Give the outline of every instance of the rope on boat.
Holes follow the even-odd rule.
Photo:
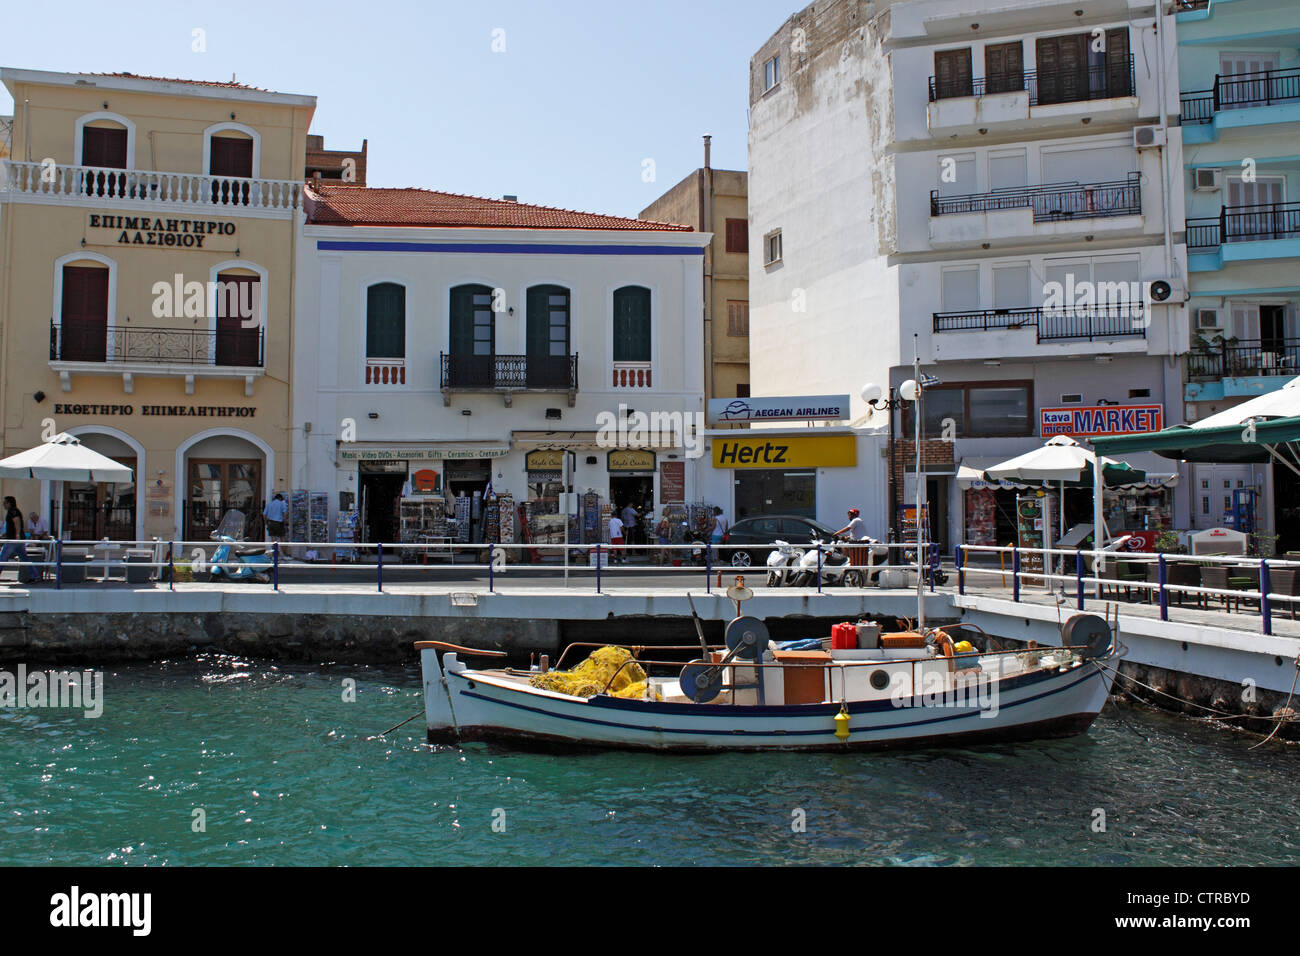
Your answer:
[[[374,740],[383,737],[410,722],[424,715],[424,711],[421,711],[384,732],[378,735],[368,737],[367,740]]]

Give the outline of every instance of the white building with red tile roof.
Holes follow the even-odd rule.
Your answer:
[[[695,495],[691,435],[660,428],[637,450],[625,440],[611,444],[599,430],[620,415],[658,414],[660,424],[695,424],[704,411],[702,337],[703,250],[711,237],[684,226],[419,189],[385,189],[312,182],[306,188],[296,278],[293,426],[295,487],[329,492],[332,523],[342,492],[364,516],[359,540],[399,541],[412,530],[396,497],[425,485],[424,503],[489,492],[512,495],[515,503],[555,498],[568,455],[573,491],[598,493],[603,502],[661,508],[665,495],[691,501]],[[468,535],[482,541],[488,525],[479,519]]]

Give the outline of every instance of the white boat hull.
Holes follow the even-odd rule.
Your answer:
[[[989,742],[1067,736],[1084,732],[1096,717],[1110,692],[1114,669],[1084,662],[1065,669],[1036,670],[997,681],[993,708],[972,700],[950,703],[920,698],[849,701],[849,738],[837,739],[835,718],[842,706],[838,703],[765,706],[663,702],[599,696],[579,698],[536,689],[493,673],[469,669],[452,653],[439,660],[437,649],[421,649],[429,740],[499,739],[560,745],[682,752],[730,750],[837,750],[966,745]]]

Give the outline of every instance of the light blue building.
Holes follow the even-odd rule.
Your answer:
[[[1300,4],[1293,0],[1175,0],[1186,193],[1186,221],[1192,343],[1184,386],[1187,420],[1201,418],[1281,385],[1300,373],[1300,156]],[[1259,494],[1258,525],[1280,533],[1282,546],[1300,547],[1300,491],[1290,473],[1264,465],[1193,467],[1193,526],[1208,527],[1224,523],[1224,513],[1235,488],[1254,488]]]

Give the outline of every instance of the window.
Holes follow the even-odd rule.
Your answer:
[[[1027,161],[1026,150],[992,151],[989,156],[989,184],[990,190],[1022,188],[1028,185]]]
[[[222,273],[217,276],[218,295],[215,322],[215,364],[222,366],[261,367],[261,347],[260,285],[258,276]]]
[[[1133,95],[1129,65],[1129,40],[1127,26],[1105,31],[1103,50],[1094,50],[1092,33],[1040,38],[1036,42],[1038,97],[1039,105]]]
[[[972,66],[971,48],[935,52],[935,99],[969,96],[973,95]]]
[[[971,311],[979,308],[979,266],[973,267],[950,268],[942,270],[942,304],[944,312]]]
[[[405,287],[395,283],[385,282],[370,286],[367,291],[366,358],[405,358]]]
[[[961,155],[943,155],[939,156],[938,179],[938,191],[940,196],[962,196],[977,193],[976,161],[974,154],[963,154]]]
[[[210,144],[210,174],[216,176],[227,176],[251,178],[253,174],[253,142],[252,138],[223,135],[213,135]]]
[[[982,382],[932,387],[924,392],[924,439],[933,439],[944,433],[947,419],[952,421],[956,437],[968,438],[1029,436],[1033,434],[1031,415],[1033,405],[1031,382]],[[903,403],[903,439],[913,435],[912,403]]]
[[[127,169],[128,131],[120,127],[85,126],[82,130],[82,165],[104,169]],[[85,191],[87,195],[98,195],[123,196],[125,192],[125,178],[120,174],[99,172],[85,174]]]
[[[1151,398],[1151,390],[1148,388],[1138,388],[1134,389],[1130,389],[1127,396],[1131,399],[1136,399]]]
[[[561,388],[569,385],[570,353],[570,292],[567,288],[556,285],[533,286],[527,290],[526,345],[526,387],[531,388]]]
[[[736,398],[746,398],[750,397],[750,383],[738,383],[736,386]]]
[[[649,289],[637,286],[626,286],[614,292],[613,361],[651,362],[651,295]]]
[[[729,253],[748,254],[748,220],[728,218],[725,222],[725,251]]]
[[[765,236],[764,243],[764,261],[765,265],[771,265],[782,261],[782,236],[779,229]]]
[[[747,336],[749,332],[749,311],[748,302],[743,300],[728,300],[727,305],[727,334],[733,336]]]
[[[766,92],[772,89],[780,83],[780,59],[779,55],[771,58],[764,63],[764,71],[763,90]]]
[[[1074,404],[1082,404],[1082,393],[1067,393],[1061,395],[1061,403],[1065,405]]]
[[[985,62],[986,94],[1017,91],[1024,89],[1023,52],[1023,45],[1021,41],[999,44],[990,44],[985,47]]]
[[[993,308],[998,309],[1018,309],[1030,307],[1032,301],[1030,294],[1030,269],[1028,263],[996,264],[992,267],[993,287]]]
[[[63,266],[60,329],[62,339],[59,357],[65,361],[105,362],[107,358],[109,271],[106,267]]]
[[[493,290],[486,285],[462,285],[450,290],[449,315],[449,354],[445,368],[447,387],[494,388],[494,315],[492,310]]]

